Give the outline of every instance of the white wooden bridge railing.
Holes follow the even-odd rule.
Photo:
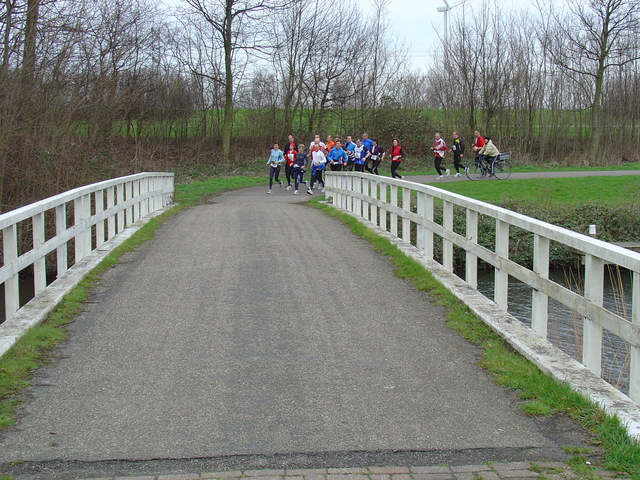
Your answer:
[[[47,287],[47,255],[55,251],[55,268],[57,277],[63,275],[69,268],[139,219],[168,205],[173,200],[174,180],[172,173],[141,173],[118,178],[74,189],[0,215],[0,230],[2,234],[2,248],[4,264],[0,269],[0,282],[4,287],[5,318],[8,319],[20,309],[19,272],[32,266],[35,296]]]
[[[465,282],[477,289],[477,274],[478,258],[494,266],[494,302],[506,311],[508,301],[509,275],[533,288],[531,328],[543,338],[547,338],[549,298],[554,299],[578,314],[583,320],[582,363],[597,376],[602,377],[603,341],[603,330],[608,330],[622,339],[629,347],[629,398],[640,404],[640,254],[608,243],[489,204],[422,184],[354,172],[327,172],[327,196],[332,196],[334,205],[368,221],[397,237],[399,228],[401,240],[414,246],[430,259],[434,258],[434,237],[442,242],[442,267],[453,273],[454,245],[465,251]],[[584,296],[577,293],[549,279],[550,242],[554,241],[585,254]],[[605,263],[618,265],[632,273],[632,308],[630,321],[603,307]],[[534,240],[533,270],[509,260],[509,233],[511,226],[530,232]],[[478,220],[480,214],[495,219],[495,243],[493,251],[478,244]],[[466,220],[466,231],[462,234],[453,230],[453,206],[464,209]],[[434,202],[437,198],[443,204],[442,224],[434,222]],[[411,236],[412,224],[416,233]]]

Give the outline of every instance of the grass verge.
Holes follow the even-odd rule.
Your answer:
[[[586,398],[572,390],[568,385],[558,382],[543,372],[515,351],[430,274],[420,263],[405,255],[388,240],[377,235],[353,217],[320,202],[320,198],[312,200],[309,204],[340,220],[348,226],[352,232],[368,242],[383,255],[389,256],[394,265],[394,272],[398,277],[406,279],[418,290],[428,292],[435,302],[445,307],[448,325],[466,339],[479,347],[481,352],[480,364],[490,373],[496,383],[517,391],[522,402],[520,406],[524,413],[530,415],[542,415],[567,414],[594,434],[593,444],[603,452],[600,460],[605,468],[624,473],[634,480],[640,480],[640,443],[631,439],[617,418],[607,416],[602,409]],[[597,465],[589,465],[581,452],[569,463],[582,478],[588,478]]]
[[[228,190],[264,184],[264,178],[246,177],[211,178],[205,181],[179,185],[175,189],[175,201],[177,205],[163,214],[152,219],[130,238],[112,252],[69,293],[43,323],[29,330],[0,360],[0,430],[15,424],[15,412],[21,401],[20,391],[29,386],[32,376],[36,369],[50,361],[56,348],[66,337],[65,325],[72,321],[75,316],[81,312],[92,288],[104,272],[118,263],[123,254],[133,250],[139,245],[153,238],[155,230],[172,216],[185,209],[202,202],[206,197]]]

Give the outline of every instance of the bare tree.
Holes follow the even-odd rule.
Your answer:
[[[592,137],[591,148],[591,159],[596,160],[599,154],[601,131],[601,105],[606,71],[612,68],[619,68],[640,59],[639,51],[636,47],[640,33],[640,2],[633,0],[568,0],[568,12],[557,11],[550,7],[549,22],[545,24],[543,43],[554,63],[581,86],[583,92],[590,100]],[[539,6],[542,11],[545,6]]]
[[[265,28],[256,28],[264,23],[269,16],[277,13],[291,4],[291,0],[185,0],[195,13],[201,16],[214,31],[219,38],[223,51],[224,77],[224,114],[221,133],[222,139],[222,154],[224,159],[228,159],[230,154],[232,133],[234,106],[234,63],[237,59],[239,52],[248,52],[259,53],[269,49],[272,45],[264,35]]]

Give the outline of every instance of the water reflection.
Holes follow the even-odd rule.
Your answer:
[[[554,300],[550,299],[548,311],[548,340],[576,360],[580,361],[582,356],[582,338],[583,320],[580,315]],[[605,329],[603,337],[602,377],[627,395],[629,384],[629,344]],[[632,277],[631,272],[616,267],[606,268],[603,307],[630,321],[631,321],[631,297]],[[532,308],[532,287],[509,277],[508,311],[526,325],[531,326]],[[583,271],[575,270],[558,270],[550,272],[550,277],[553,281],[581,294],[583,290]],[[493,270],[478,271],[478,290],[489,298],[493,300]]]

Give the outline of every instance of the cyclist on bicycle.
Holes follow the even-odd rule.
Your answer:
[[[488,169],[491,175],[493,174],[493,170],[492,165],[494,160],[500,155],[500,151],[498,149],[493,143],[490,137],[485,137],[485,143],[483,147],[478,151],[478,157],[482,160],[488,165]]]

